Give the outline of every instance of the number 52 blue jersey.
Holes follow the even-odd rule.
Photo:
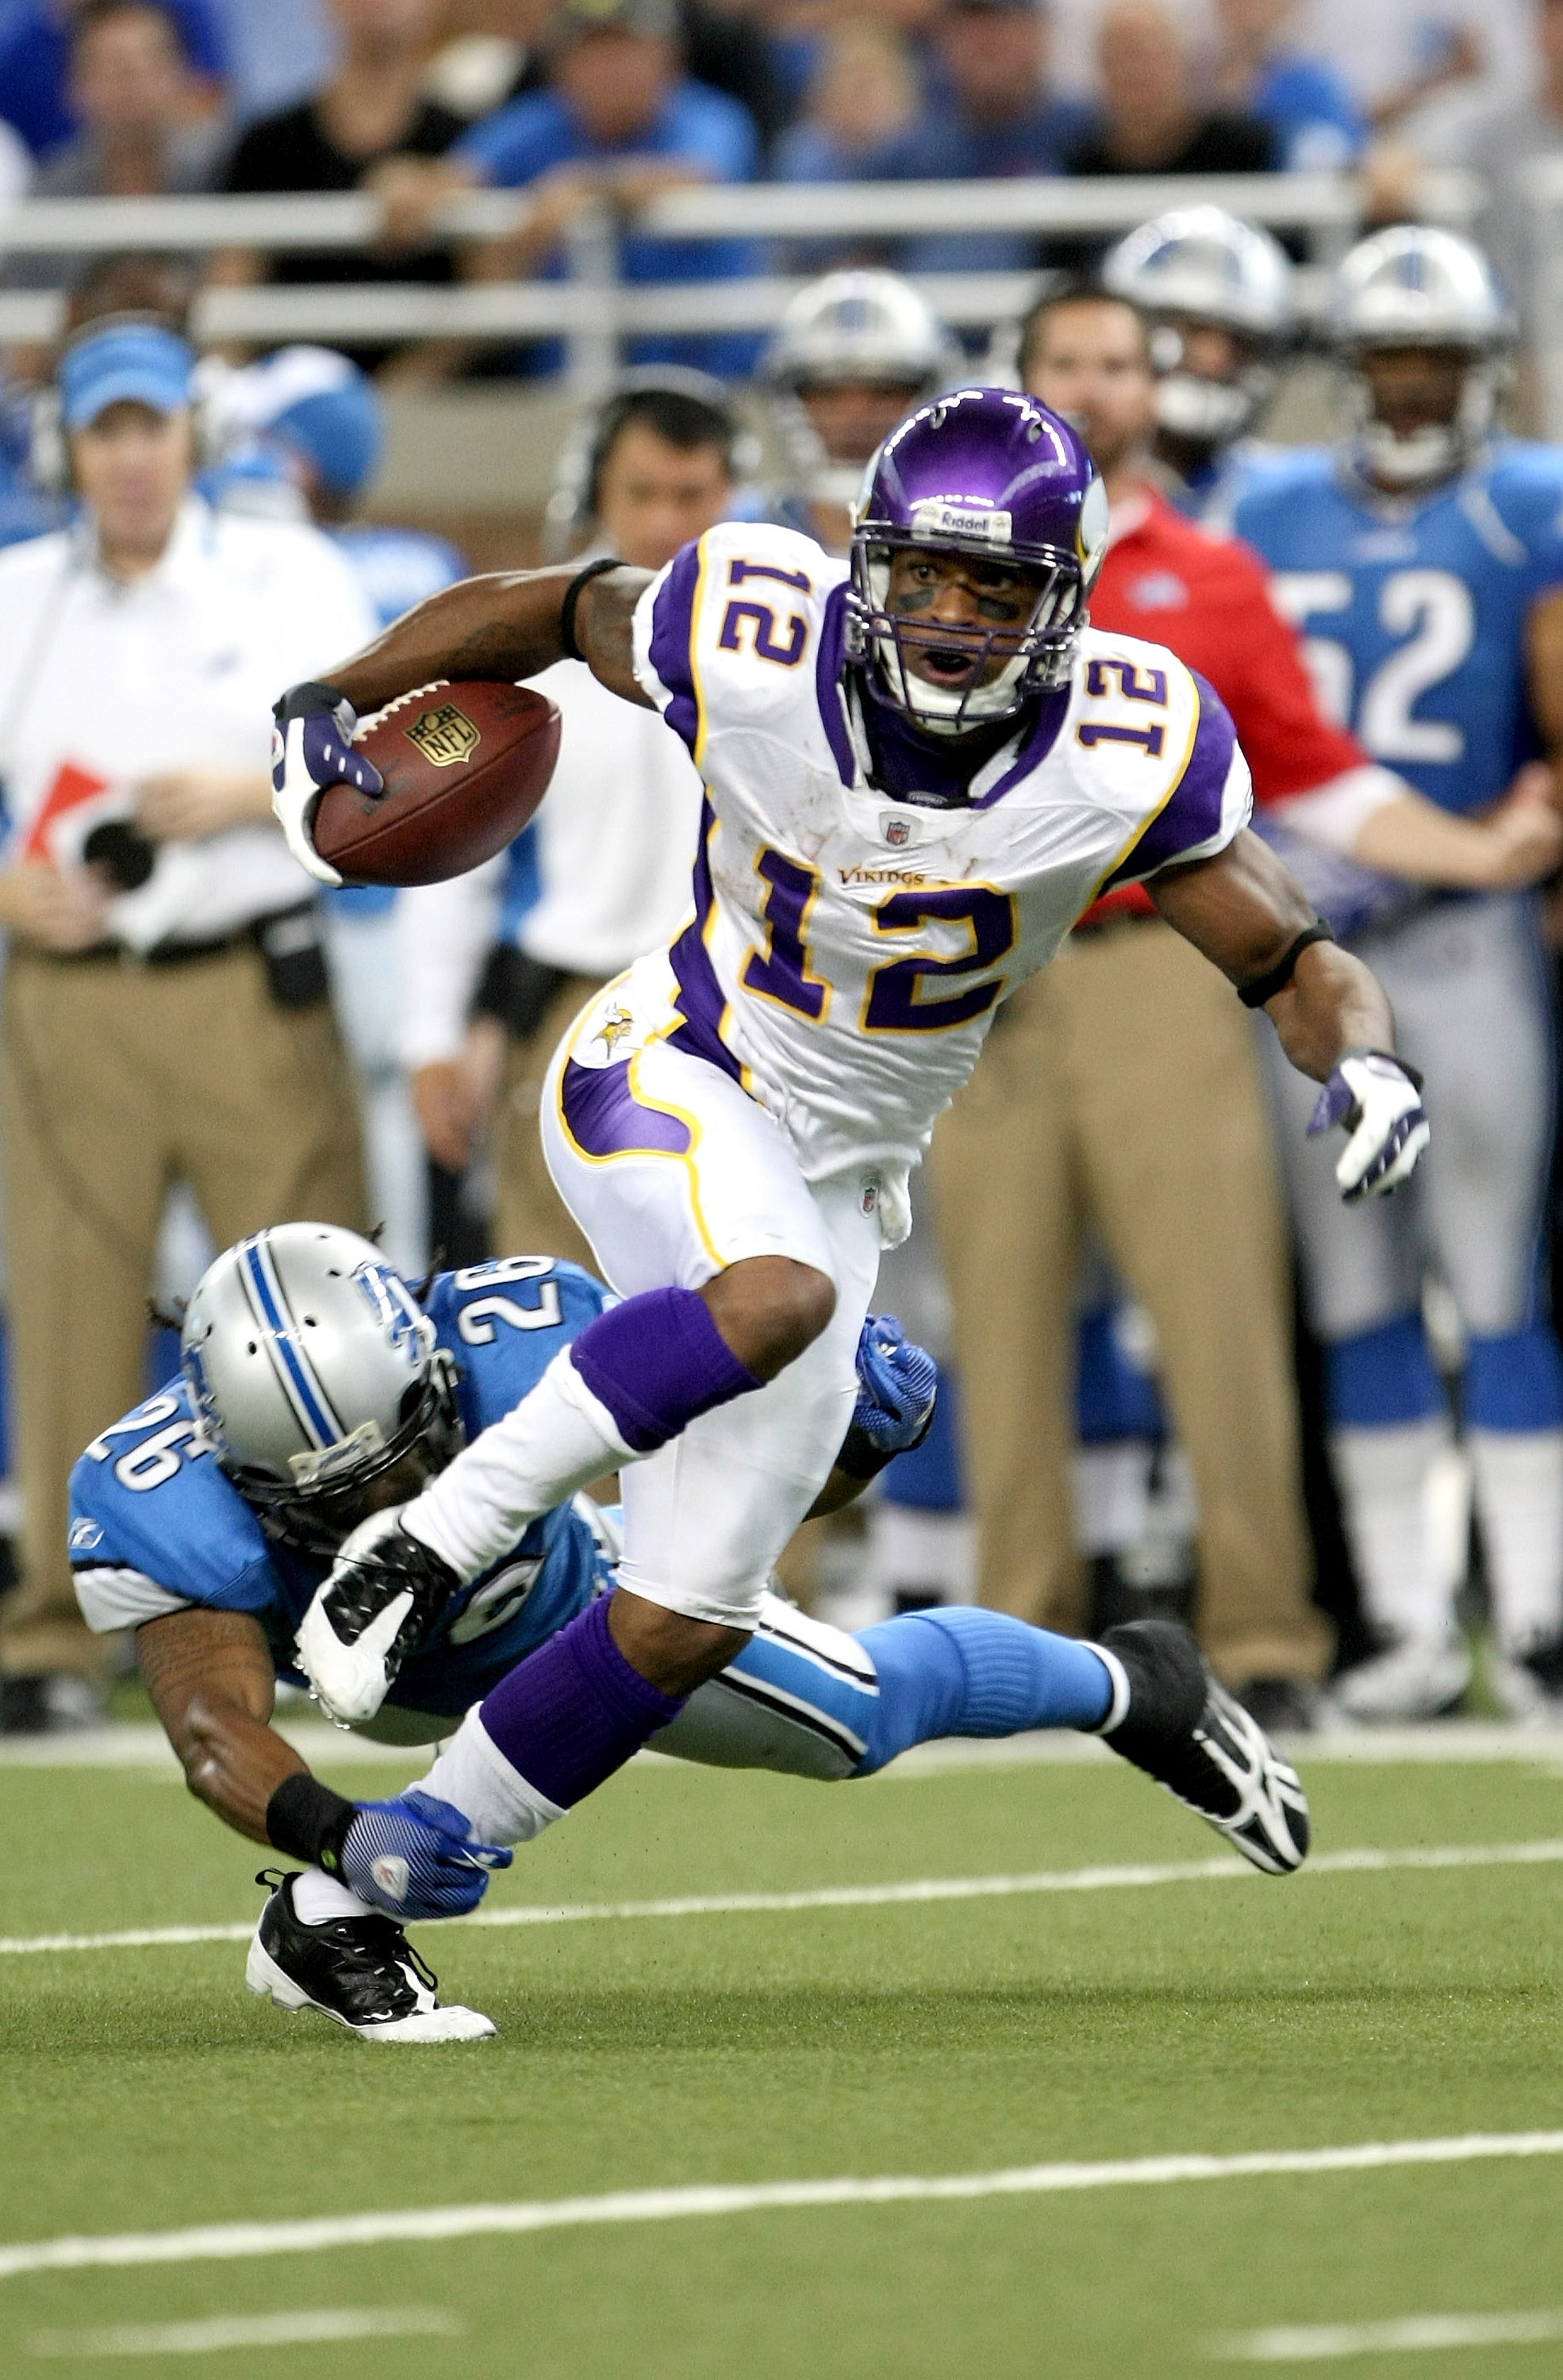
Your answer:
[[[256,1514],[219,1469],[202,1439],[184,1379],[179,1376],[91,1442],[71,1472],[68,1540],[79,1600],[91,1627],[103,1632],[132,1626],[188,1606],[251,1613],[266,1634],[280,1677],[304,1685],[292,1656],[296,1631],[329,1565],[268,1538]],[[453,1597],[430,1640],[404,1666],[387,1699],[406,1710],[458,1717],[520,1658],[556,1632],[608,1582],[610,1555],[579,1500],[537,1519],[503,1558]],[[576,1265],[538,1257],[511,1257],[437,1276],[424,1303],[442,1346],[456,1360],[460,1409],[468,1440],[519,1402],[558,1352],[605,1307],[609,1293]]]
[[[1537,748],[1525,687],[1525,620],[1537,597],[1563,581],[1563,451],[1503,441],[1456,479],[1421,497],[1382,497],[1344,478],[1334,455],[1312,451],[1265,469],[1234,507],[1232,525],[1274,573],[1277,605],[1299,628],[1324,709],[1356,734],[1371,758],[1391,768],[1442,807],[1458,813],[1482,808],[1502,794],[1518,765]]]

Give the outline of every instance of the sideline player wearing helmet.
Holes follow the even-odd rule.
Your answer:
[[[1563,1684],[1563,1367],[1540,1291],[1537,1240],[1549,1172],[1553,1099],[1552,1017],[1533,896],[1518,892],[1458,896],[1399,883],[1339,860],[1309,888],[1387,985],[1410,1055],[1426,1071],[1448,1129],[1413,1198],[1395,1209],[1340,1218],[1315,1159],[1282,1135],[1315,1326],[1326,1342],[1332,1454],[1368,1614],[1385,1649],[1343,1682],[1343,1700],[1361,1717],[1420,1716],[1459,1700],[1471,1665],[1424,1512],[1428,1471],[1449,1436],[1447,1400],[1424,1332],[1421,1294],[1429,1260],[1451,1291],[1465,1339],[1462,1417],[1495,1609],[1497,1688],[1511,1713],[1534,1718],[1557,1711]],[[1348,389],[1348,431],[1338,450],[1298,454],[1240,498],[1233,525],[1272,569],[1278,604],[1299,625],[1325,707],[1428,801],[1462,819],[1487,815],[1525,756],[1563,750],[1563,455],[1492,435],[1508,334],[1508,309],[1481,252],[1446,230],[1403,225],[1365,239],[1342,261],[1327,314]],[[1283,1111],[1299,1111],[1293,1083],[1280,1081]]]
[[[1176,480],[1180,507],[1195,515],[1218,510],[1231,487],[1253,468],[1254,454],[1246,440],[1274,390],[1278,362],[1295,331],[1295,307],[1291,261],[1271,235],[1213,204],[1172,210],[1136,227],[1109,253],[1101,268],[1102,286],[1135,306],[1151,325],[1151,362],[1157,374],[1155,457]]]
[[[855,269],[833,272],[804,286],[790,302],[762,360],[761,376],[770,388],[796,483],[776,514],[782,524],[801,529],[832,552],[846,552],[866,468],[907,411],[950,380],[958,353],[945,328],[913,285],[889,270]]]
[[[313,2006],[380,2041],[472,2038],[492,2028],[471,2010],[442,2008],[397,1920],[468,1911],[533,1821],[491,1772],[475,1797],[444,1760],[416,1788],[382,1803],[354,1804],[322,1786],[270,1722],[277,1677],[297,1682],[318,1590],[343,1539],[383,1504],[418,1491],[609,1304],[601,1286],[573,1265],[524,1256],[436,1277],[421,1299],[355,1233],[298,1222],[260,1232],[221,1255],[199,1285],[184,1322],[184,1374],[89,1447],[73,1476],[72,1545],[81,1607],[97,1628],[134,1625],[142,1670],[193,1791],[238,1832],[311,1860],[309,1869],[275,1878],[248,1954],[248,1985],[286,2009]],[[1094,1649],[986,1611],[910,1615],[853,1638],[766,1596],[757,1633],[732,1668],[699,1689],[657,1742],[681,1757],[836,1780],[872,1774],[910,1744],[939,1733],[1004,1734],[1036,1726],[1113,1727],[1115,1747],[1141,1759],[1263,1869],[1294,1867],[1307,1847],[1306,1810],[1295,1779],[1206,1678],[1193,1645],[1174,1629],[1131,1630]],[[612,1584],[613,1521],[579,1497],[530,1524],[487,1572],[444,1600],[409,1572],[403,1597],[370,1622],[381,1649],[351,1721],[380,1739],[414,1744],[450,1735],[468,1706],[502,1706],[508,1674]],[[889,1318],[871,1318],[858,1345],[856,1402],[822,1503],[843,1502],[895,1452],[917,1441],[932,1419],[934,1366]],[[1144,1759],[1148,1707],[1163,1757]]]
[[[1108,526],[1100,482],[1069,426],[1018,392],[970,385],[916,409],[888,440],[871,473],[848,565],[787,529],[731,523],[710,530],[655,577],[612,567],[482,578],[434,598],[321,685],[293,689],[278,705],[277,811],[318,873],[308,828],[321,786],[338,774],[343,717],[437,676],[522,677],[573,649],[623,698],[657,708],[691,747],[708,790],[691,925],[588,1004],[557,1053],[541,1117],[549,1166],[621,1299],[555,1360],[536,1389],[418,1496],[345,1552],[327,1598],[361,1570],[360,1603],[392,1602],[412,1568],[447,1592],[481,1571],[530,1519],[603,1470],[621,1468],[627,1538],[618,1587],[515,1673],[500,1730],[469,1718],[447,1755],[462,1774],[503,1765],[542,1824],[601,1781],[738,1652],[755,1625],[770,1565],[826,1481],[855,1390],[854,1362],[882,1248],[907,1234],[907,1182],[939,1111],[971,1073],[1000,1000],[1047,959],[1106,883],[1145,880],[1164,916],[1273,1017],[1292,1062],[1326,1086],[1320,1114],[1349,1125],[1338,1185],[1351,1199],[1389,1189],[1411,1173],[1428,1135],[1416,1084],[1391,1054],[1392,1017],[1368,969],[1334,947],[1286,870],[1247,830],[1249,774],[1219,699],[1166,650],[1089,630],[1084,611]],[[311,1676],[327,1699],[353,1648],[321,1638]]]

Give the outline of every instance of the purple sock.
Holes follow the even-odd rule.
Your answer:
[[[729,1349],[703,1299],[694,1291],[667,1287],[636,1295],[597,1318],[570,1345],[570,1359],[591,1392],[610,1413],[625,1443],[638,1452],[650,1452],[676,1435],[697,1416],[762,1385]]]
[[[479,1718],[493,1744],[532,1787],[561,1808],[568,1809],[598,1787],[683,1708],[683,1699],[666,1696],[639,1675],[613,1644],[608,1627],[609,1597],[603,1595],[503,1678],[480,1704]]]

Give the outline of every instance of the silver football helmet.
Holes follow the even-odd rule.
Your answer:
[[[182,1361],[197,1412],[218,1464],[273,1533],[303,1550],[333,1554],[344,1536],[366,1516],[365,1490],[416,1452],[421,1483],[449,1462],[464,1442],[452,1358],[437,1346],[434,1324],[372,1243],[344,1228],[296,1221],[255,1232],[218,1256],[196,1287],[182,1325]]]
[[[1244,433],[1274,391],[1276,358],[1295,329],[1292,265],[1272,235],[1211,204],[1175,209],[1135,228],[1112,249],[1102,266],[1102,285],[1134,306],[1151,321],[1158,423],[1169,435],[1217,448]],[[1210,323],[1235,334],[1249,348],[1250,357],[1232,380],[1216,380],[1184,369],[1181,322]]]
[[[1402,224],[1373,235],[1349,251],[1334,278],[1327,316],[1332,341],[1349,376],[1352,459],[1363,471],[1386,487],[1412,489],[1452,477],[1484,441],[1492,428],[1515,328],[1508,305],[1484,255],[1471,240],[1439,227]],[[1375,415],[1372,390],[1360,366],[1369,353],[1414,347],[1456,349],[1470,358],[1453,419],[1399,436]]]
[[[779,424],[798,486],[818,501],[851,505],[859,492],[866,456],[832,458],[808,418],[802,401],[806,393],[859,381],[904,391],[904,411],[942,389],[961,368],[960,353],[946,328],[913,284],[889,270],[865,268],[835,271],[804,285],[788,304],[761,361],[760,376],[773,392]]]

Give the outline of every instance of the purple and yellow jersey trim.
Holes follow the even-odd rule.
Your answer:
[[[1219,847],[1236,830],[1230,818],[1234,799],[1240,797],[1244,819],[1251,805],[1245,767],[1239,785],[1233,783],[1234,761],[1238,759],[1235,728],[1224,703],[1204,676],[1190,670],[1196,698],[1186,747],[1166,795],[1117,856],[1092,895],[1093,899],[1118,886],[1139,881],[1176,860],[1190,859]]]
[[[702,766],[706,725],[694,647],[705,565],[706,538],[682,549],[668,569],[653,602],[648,660],[670,698],[661,714],[687,746],[697,769]]]
[[[584,1163],[596,1166],[642,1159],[669,1160],[683,1164],[688,1184],[690,1210],[704,1248],[719,1270],[725,1261],[715,1246],[703,1212],[697,1160],[702,1137],[698,1117],[676,1101],[652,1096],[641,1077],[647,1057],[674,1037],[667,1026],[648,1032],[615,997],[631,979],[627,973],[608,986],[572,1029],[557,1064],[553,1102],[558,1123],[571,1149]],[[608,1063],[589,1066],[577,1062],[575,1051],[601,1038],[610,1051]],[[612,1052],[616,1029],[639,1042],[631,1056],[614,1061]]]

